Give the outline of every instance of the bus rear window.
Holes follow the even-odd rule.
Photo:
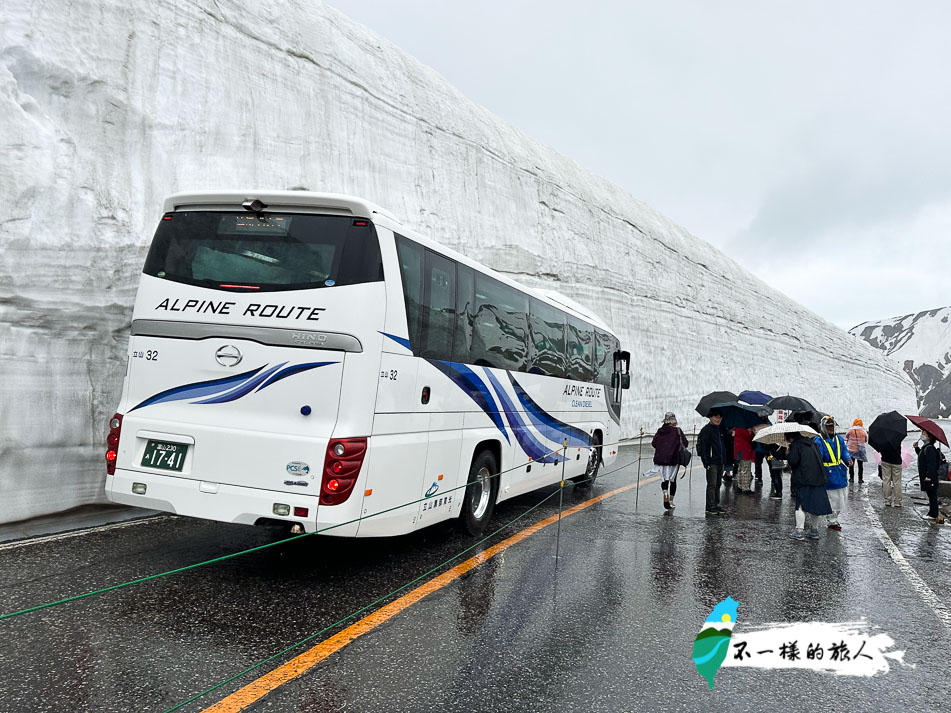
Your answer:
[[[378,241],[372,222],[351,217],[270,213],[254,214],[230,212],[195,211],[170,213],[163,217],[155,234],[144,268],[145,274],[181,283],[232,291],[278,291],[349,285],[383,280],[383,271]]]

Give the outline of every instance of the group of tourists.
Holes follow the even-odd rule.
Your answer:
[[[714,409],[708,413],[709,422],[700,430],[695,449],[706,472],[706,516],[722,516],[727,512],[719,503],[724,482],[729,486],[734,480],[738,493],[751,495],[753,478],[762,481],[764,462],[768,467],[771,484],[770,499],[781,500],[783,496],[783,472],[788,467],[791,471],[790,485],[795,506],[795,528],[792,536],[798,540],[819,539],[818,519],[825,516],[827,529],[841,531],[840,514],[846,509],[848,483],[854,481],[857,470],[859,484],[864,482],[864,465],[868,460],[868,435],[861,420],[856,418],[844,437],[837,433],[837,424],[831,416],[823,416],[816,425],[817,436],[793,431],[786,433],[782,444],[756,442],[756,433],[771,424],[765,423],[745,428],[723,428],[723,414]],[[688,447],[688,441],[674,413],[668,412],[653,439],[655,472],[660,474],[664,509],[673,510],[682,457],[681,450]],[[915,443],[921,489],[929,498],[928,519],[943,523],[937,500],[939,466],[944,460],[936,445],[936,437],[923,429],[919,444]],[[899,445],[879,450],[883,495],[886,507],[902,507],[902,453]]]

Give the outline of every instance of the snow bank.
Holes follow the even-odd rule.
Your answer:
[[[553,288],[593,308],[618,330],[637,363],[624,415],[629,432],[654,428],[671,408],[689,422],[696,399],[707,390],[750,388],[809,396],[819,407],[845,418],[914,405],[914,392],[907,378],[881,355],[744,272],[736,263],[637,200],[474,105],[436,73],[329,7],[297,1],[161,0],[155,3],[84,0],[49,2],[15,0],[5,3],[0,35],[0,246],[0,523],[102,500],[104,426],[116,403],[125,366],[126,337],[138,273],[165,194],[184,189],[300,187],[360,195],[387,207],[420,231],[531,285]]]

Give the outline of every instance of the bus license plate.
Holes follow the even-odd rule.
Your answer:
[[[181,472],[188,448],[188,444],[173,443],[148,439],[141,465],[142,466]]]

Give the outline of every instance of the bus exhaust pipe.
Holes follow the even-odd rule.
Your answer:
[[[292,535],[296,535],[303,534],[304,530],[303,526],[299,523],[294,523],[291,527],[290,532]]]

